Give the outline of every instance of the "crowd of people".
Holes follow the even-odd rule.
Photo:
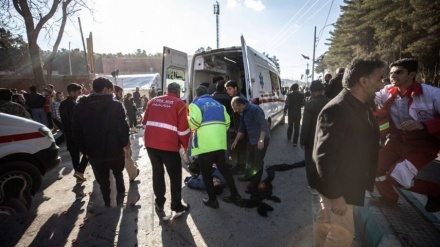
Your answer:
[[[257,190],[263,175],[264,159],[270,140],[270,129],[261,108],[247,100],[236,81],[217,79],[215,92],[210,93],[208,88],[202,85],[195,89],[196,97],[188,105],[180,99],[181,87],[176,83],[169,84],[165,95],[154,95],[150,100],[142,99],[138,91],[123,96],[122,89],[104,78],[97,78],[92,82],[93,92],[82,97],[83,87],[74,83],[67,86],[67,98],[60,92],[55,92],[53,86],[47,85],[44,94],[37,93],[35,87],[31,85],[29,94],[14,93],[8,89],[0,89],[0,111],[33,119],[47,125],[48,118],[64,133],[78,184],[85,181],[84,170],[89,162],[100,188],[105,205],[110,206],[110,186],[108,173],[111,169],[116,182],[117,204],[122,205],[125,194],[123,172],[131,158],[130,133],[136,132],[136,117],[137,107],[143,107],[144,142],[152,167],[152,181],[156,210],[163,212],[166,200],[165,168],[169,176],[171,193],[171,210],[180,215],[188,211],[189,205],[182,201],[182,157],[187,164],[188,156],[197,157],[200,172],[185,179],[185,183],[194,188],[206,189],[208,197],[201,200],[204,205],[213,208],[221,206],[217,200],[219,185],[229,187],[230,195],[223,197],[223,201],[241,206],[241,196],[235,185],[234,175],[243,175],[237,180],[249,182],[246,188],[249,193]],[[396,203],[399,197],[393,186],[428,195],[428,201],[424,209],[429,212],[440,211],[440,185],[434,181],[428,181],[417,177],[418,171],[437,158],[440,148],[440,89],[415,81],[419,63],[413,59],[401,59],[390,64],[389,81],[384,76],[385,62],[374,59],[355,59],[344,68],[338,68],[334,78],[329,74],[325,75],[324,81],[313,81],[308,89],[308,95],[300,92],[298,84],[292,85],[286,99],[285,112],[288,116],[287,140],[292,141],[295,148],[299,143],[304,152],[308,185],[312,193],[320,196],[320,209],[316,222],[316,246],[351,246],[354,237],[353,207],[364,205],[365,191],[372,191],[375,186],[381,196],[375,200]],[[136,166],[131,166],[130,181],[140,173]],[[236,164],[230,164],[232,152],[236,157]]]

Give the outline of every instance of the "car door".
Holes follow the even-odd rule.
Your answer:
[[[177,83],[181,86],[181,91],[180,98],[185,101],[187,100],[188,96],[188,79],[187,81],[188,75],[188,57],[186,53],[168,47],[164,47],[163,52],[163,59],[162,82],[162,89],[165,95],[167,90],[167,86],[171,83]]]
[[[246,85],[246,94],[245,96],[249,99],[253,97],[252,95],[248,95],[250,91],[252,93],[250,77],[251,79],[251,73],[249,65],[248,48],[245,41],[243,34],[241,37],[241,42],[243,58],[244,70]]]

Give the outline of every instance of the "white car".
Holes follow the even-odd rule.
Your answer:
[[[26,214],[30,209],[32,202],[32,197],[41,187],[43,175],[60,164],[61,160],[59,156],[59,147],[55,144],[55,140],[51,132],[46,126],[31,120],[7,114],[0,113],[0,217],[15,215]]]

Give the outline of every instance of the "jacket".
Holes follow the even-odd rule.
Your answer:
[[[409,111],[409,115],[416,121],[421,122],[426,126],[428,133],[436,137],[436,138],[440,138],[440,89],[425,84],[421,84],[417,82],[413,82],[413,91],[410,98],[408,107]],[[391,97],[391,91],[398,89],[392,85],[386,85],[383,89],[376,93],[375,102],[377,104],[384,104],[387,99]],[[393,111],[393,106],[391,106],[391,111]]]
[[[226,150],[227,146],[227,132],[230,122],[230,118],[224,106],[209,95],[205,94],[195,99],[189,106],[189,126],[193,132],[193,136],[191,144],[191,155],[196,155],[219,150]]]
[[[315,132],[317,121],[318,116],[323,107],[327,104],[330,100],[323,95],[319,95],[315,97],[305,104],[304,109],[303,118],[301,127],[300,144],[308,148],[313,148],[315,137]]]
[[[326,87],[325,92],[325,96],[330,99],[332,99],[338,95],[341,91],[343,88],[342,84],[343,74],[337,74],[337,76],[329,81],[329,85]]]
[[[150,99],[147,106],[142,123],[145,127],[144,138],[146,147],[162,150],[178,152],[181,145],[186,149],[189,143],[190,131],[188,125],[188,110],[186,104],[179,98],[170,93],[166,95],[160,96]]]
[[[301,108],[304,106],[305,98],[304,94],[303,94],[298,91],[294,91],[287,95],[286,102],[284,110],[284,113],[288,112],[288,121],[293,123],[294,119],[301,118]]]
[[[67,141],[69,141],[73,140],[72,133],[72,118],[74,110],[74,108],[76,104],[76,100],[75,100],[69,96],[60,103],[59,110],[60,111],[61,121],[63,125],[63,134],[64,134]]]
[[[79,98],[74,110],[72,120],[72,132],[74,141],[78,148],[83,154],[88,155],[90,159],[101,160],[112,158],[120,154],[125,146],[129,143],[129,127],[125,119],[125,112],[121,103],[113,98],[113,94],[98,94],[95,93]]]
[[[319,175],[318,183],[316,188],[321,194],[327,198],[332,199],[343,197],[347,204],[359,206],[363,206],[364,200],[365,190],[373,190],[378,161],[379,143],[379,132],[378,125],[369,107],[361,102],[352,95],[347,89],[343,89],[343,91],[327,104],[324,107],[318,117],[317,125],[315,135],[315,145],[313,151],[313,159],[316,164]]]

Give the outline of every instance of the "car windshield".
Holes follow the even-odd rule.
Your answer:
[[[149,88],[154,82],[154,80],[155,76],[153,75],[149,76],[137,77],[121,78],[120,79],[122,82],[123,88],[133,88],[137,87],[142,88]]]

